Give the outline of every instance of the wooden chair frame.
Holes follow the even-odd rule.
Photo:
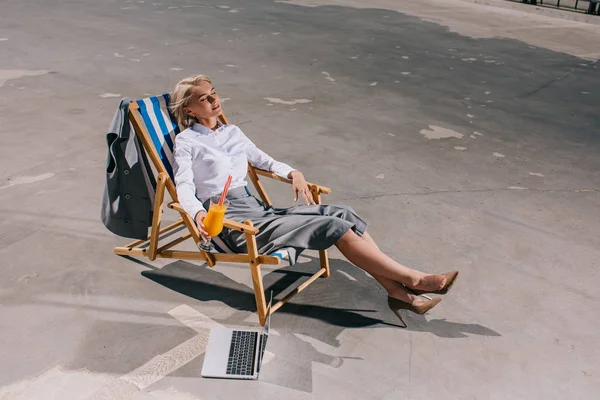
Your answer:
[[[320,277],[329,277],[330,273],[327,250],[319,251],[320,269],[281,300],[275,303],[268,311],[260,265],[278,265],[281,260],[278,256],[260,255],[257,250],[256,235],[258,231],[249,219],[243,223],[225,219],[223,226],[244,233],[247,241],[248,254],[227,254],[206,252],[200,249],[196,251],[187,251],[171,250],[171,248],[191,238],[197,246],[201,241],[199,233],[193,220],[184,210],[178,201],[175,184],[170,177],[155,148],[136,102],[131,102],[129,106],[130,118],[136,133],[158,173],[151,231],[146,240],[137,240],[123,247],[114,247],[114,253],[118,255],[147,257],[152,261],[158,258],[167,258],[204,261],[212,268],[218,262],[248,263],[250,267],[260,325],[265,325],[267,316],[274,312]],[[259,179],[262,176],[283,182],[292,183],[289,179],[282,178],[271,172],[259,169],[248,163],[248,174],[263,202],[271,207],[272,203]],[[181,217],[178,221],[161,229],[161,220],[165,198],[165,191],[169,192],[172,202],[168,203],[168,207],[178,212]],[[321,204],[321,194],[329,194],[332,189],[312,183],[307,183],[316,204]],[[159,247],[159,236],[171,234],[182,226],[187,227],[187,233]],[[227,123],[227,118],[223,114],[220,118],[222,123]]]

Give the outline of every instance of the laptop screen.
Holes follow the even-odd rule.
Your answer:
[[[270,326],[271,310],[273,295],[273,291],[271,291],[270,295],[270,299],[267,308],[267,313],[266,328],[266,332],[263,333],[266,333],[268,335],[270,331]]]
[[[263,326],[263,331],[260,336],[259,357],[257,367],[257,374],[260,370],[266,347],[267,341],[270,331],[270,321],[271,315],[270,315],[272,303],[273,294],[271,290],[270,299],[267,307],[267,311],[266,330]]]

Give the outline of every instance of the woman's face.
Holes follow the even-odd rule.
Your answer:
[[[211,83],[203,80],[200,84],[192,88],[192,95],[189,100],[187,105],[183,109],[185,113],[196,118],[198,120],[209,119],[221,115],[222,111],[219,96],[216,92]]]

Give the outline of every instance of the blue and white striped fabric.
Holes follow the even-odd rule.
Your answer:
[[[168,107],[170,100],[170,94],[166,93],[165,94],[135,101],[139,107],[140,112],[155,148],[162,161],[165,168],[172,180],[173,178],[173,149],[175,136],[181,131],[173,115],[169,112]]]
[[[173,169],[173,153],[175,137],[181,131],[174,116],[170,112],[168,108],[171,98],[169,92],[161,95],[135,101],[139,107],[139,112],[148,131],[153,144],[163,164],[171,179],[174,180]],[[214,237],[212,241],[215,248],[221,253],[234,253],[220,237]],[[283,260],[289,260],[289,252],[285,249],[280,249],[270,255],[276,256]],[[154,178],[154,188],[158,173],[153,164],[149,162],[151,171]]]

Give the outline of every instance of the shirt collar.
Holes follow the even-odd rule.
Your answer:
[[[207,135],[217,132],[203,125],[198,123],[194,123],[194,124],[191,129],[203,135]],[[217,119],[217,127],[220,128],[224,125]]]

